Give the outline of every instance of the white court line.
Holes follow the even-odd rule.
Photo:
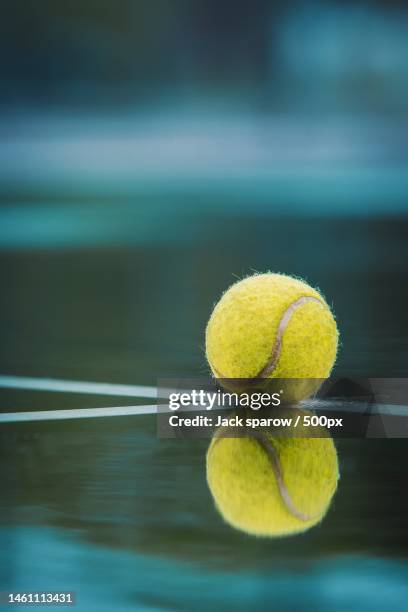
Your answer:
[[[368,404],[363,401],[361,402],[337,399],[330,400],[318,399],[313,399],[309,400],[305,400],[302,404],[302,408],[307,409],[320,411],[347,412],[370,416],[376,415],[408,417],[408,406],[404,405],[390,404]]]
[[[81,381],[73,381],[57,379],[26,377],[0,375],[0,388],[9,388],[25,390],[78,393],[100,395],[137,397],[157,399],[157,388],[149,386],[130,385],[120,384],[100,383]]]
[[[81,393],[86,394],[137,397],[152,399],[157,399],[158,391],[156,387],[147,386],[101,383],[55,379],[0,375],[0,387],[24,390]],[[97,408],[69,409],[39,411],[0,413],[0,423],[15,422],[74,419],[155,414],[158,410],[157,405],[128,406]],[[357,413],[371,415],[386,415],[408,417],[408,406],[398,405],[384,405],[378,404],[370,405],[364,402],[336,399],[330,400],[312,399],[303,402],[302,407],[306,409]],[[166,390],[162,389],[162,393],[166,394]]]
[[[93,418],[100,418],[124,416],[158,414],[158,406],[153,404],[151,405],[112,407],[101,408],[69,409],[38,411],[10,413],[0,413],[0,423],[40,421]],[[318,400],[313,400],[304,403],[303,408],[310,409],[318,411],[347,412],[369,416],[378,415],[408,417],[408,407],[396,405],[371,406],[368,411],[366,405],[355,402],[349,402]],[[261,413],[256,412],[255,415],[261,416]],[[161,407],[164,411],[165,406],[161,404]]]

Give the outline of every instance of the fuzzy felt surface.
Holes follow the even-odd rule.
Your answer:
[[[214,376],[218,378],[250,378],[263,377],[266,368],[268,377],[283,378],[300,378],[323,379],[329,376],[336,358],[338,342],[337,325],[329,307],[320,293],[301,280],[280,274],[267,273],[254,275],[237,282],[226,291],[214,308],[206,329],[206,355]]]
[[[319,523],[327,512],[336,489],[339,476],[337,454],[332,438],[284,438],[269,436],[269,441],[278,457],[284,486],[295,508],[310,519],[302,520],[295,516],[282,495],[270,458],[256,438],[248,437],[221,437],[216,434],[211,443],[207,453],[207,481],[218,510],[226,522],[238,529],[252,535],[274,537],[285,536],[302,532]]]

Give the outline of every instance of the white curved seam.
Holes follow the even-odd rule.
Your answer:
[[[310,301],[315,301],[322,305],[322,301],[315,297],[309,296],[304,296],[291,303],[285,311],[279,323],[277,331],[275,343],[273,347],[269,361],[267,363],[255,378],[266,378],[270,376],[277,364],[281,351],[283,336],[291,318],[296,310],[301,306]]]

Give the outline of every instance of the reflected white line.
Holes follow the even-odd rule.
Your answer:
[[[116,384],[55,379],[0,375],[0,388],[8,388],[24,390],[58,392],[144,398],[158,400],[158,391],[156,387],[148,386]],[[52,410],[0,413],[0,423],[39,421],[127,416],[157,414],[158,408],[156,404],[149,405]],[[349,412],[358,414],[408,417],[408,406],[403,405],[373,404],[338,398],[339,399],[312,399],[302,402],[301,406],[305,409],[318,411]],[[168,393],[173,390],[160,389],[163,398],[168,397]],[[225,409],[230,407],[225,405]],[[188,412],[187,408],[183,412]]]
[[[63,392],[88,394],[112,396],[118,396],[137,397],[157,399],[157,388],[148,386],[103,383],[80,381],[75,381],[56,379],[13,376],[0,375],[0,388],[7,388],[38,391]]]
[[[97,418],[102,418],[122,416],[157,414],[157,405],[142,405],[140,406],[127,406],[117,407],[78,409],[69,409],[8,413],[0,414],[0,423],[24,422],[37,421]]]
[[[76,419],[101,418],[158,414],[158,406],[154,404],[149,405],[96,408],[68,409],[21,412],[0,413],[0,423],[25,422]],[[356,402],[344,402],[337,400],[333,401],[319,400],[312,400],[301,405],[303,408],[315,411],[324,411],[328,412],[364,414],[367,416],[382,415],[387,416],[397,416],[408,417],[408,406],[396,405],[374,405],[368,406],[362,403]],[[191,412],[195,412],[199,409],[196,408],[191,411],[184,409],[182,413]],[[163,403],[160,408],[165,414],[165,406]],[[259,412],[255,413],[259,416]]]
[[[378,403],[368,404],[364,402],[336,399],[330,400],[314,399],[312,400],[305,400],[302,404],[302,408],[317,411],[347,412],[370,416],[375,415],[408,417],[408,406],[404,405],[382,404]]]

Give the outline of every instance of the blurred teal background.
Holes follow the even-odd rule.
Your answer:
[[[335,375],[381,377],[407,376],[408,162],[408,9],[404,2],[287,2],[166,1],[34,2],[17,0],[2,7],[0,46],[0,258],[2,342],[0,348],[1,373],[153,385],[160,378],[208,375],[204,354],[204,328],[214,302],[232,281],[257,269],[299,275],[321,288],[337,315],[342,343]],[[205,483],[205,440],[157,440],[153,416],[103,420],[2,426],[1,436],[0,589],[77,590],[78,610],[264,610],[405,610],[408,596],[406,458],[406,441],[338,440],[341,474],[340,488],[325,522],[308,533],[285,540],[254,539],[232,530],[217,515]],[[112,405],[112,398],[2,390],[0,400],[3,411]]]

